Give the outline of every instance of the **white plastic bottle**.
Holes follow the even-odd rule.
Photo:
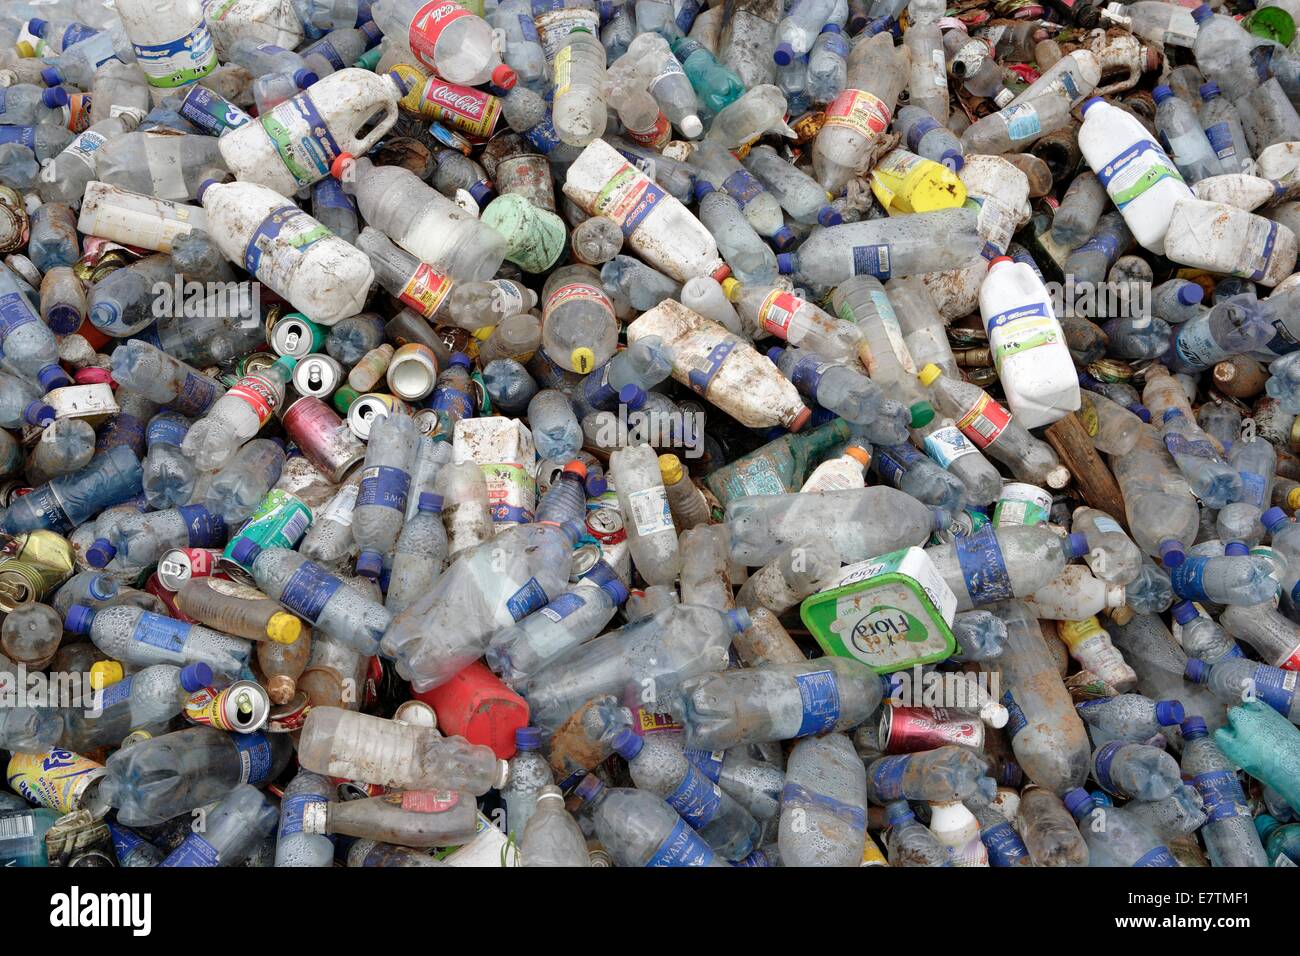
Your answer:
[[[131,40],[138,66],[144,74],[156,97],[190,85],[211,73],[218,64],[216,50],[206,25],[200,0],[175,0],[162,4],[148,0],[119,0],[116,9]]]
[[[291,0],[204,0],[205,19],[219,55],[224,59],[228,58],[230,50],[238,40],[248,38],[260,43],[271,44],[289,50],[297,49],[302,43],[304,36],[303,25],[295,11]]]
[[[379,75],[363,69],[351,68],[335,72],[251,122],[219,139],[219,149],[228,168],[240,181],[259,183],[288,196],[329,176],[332,164],[340,154],[364,155],[391,129],[399,117],[398,102],[406,93],[406,84],[397,73]]]
[[[640,575],[650,584],[672,585],[682,567],[677,536],[656,454],[648,445],[634,445],[613,451],[610,460],[610,468],[621,510],[625,517],[628,541],[633,561]]]
[[[1054,314],[1048,292],[1030,265],[1000,256],[992,260],[979,294],[980,310],[999,377],[1011,409],[1026,429],[1053,423],[1081,406],[1078,377],[1061,327]]]
[[[98,181],[92,181],[86,185],[77,228],[82,233],[162,252],[170,252],[174,239],[195,229],[207,230],[207,218],[204,210],[192,205],[164,200],[132,192]]]
[[[1085,102],[1083,109],[1084,120],[1079,130],[1078,142],[1085,159],[1123,216],[1136,241],[1150,252],[1164,254],[1164,240],[1175,203],[1182,199],[1193,199],[1194,195],[1170,158],[1136,118],[1097,97]]]
[[[1286,226],[1230,205],[1188,198],[1175,204],[1172,211],[1165,253],[1172,262],[1219,273],[1241,276],[1271,288],[1293,272],[1297,256],[1296,235]]]
[[[227,258],[240,265],[292,305],[294,310],[306,315],[319,324],[329,326],[362,311],[374,276],[368,255],[331,233],[326,227],[277,192],[260,184],[237,182],[221,184],[209,181],[200,186],[199,199],[208,215],[208,231]]]

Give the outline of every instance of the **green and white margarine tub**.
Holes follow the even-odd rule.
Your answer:
[[[803,600],[800,610],[801,619],[827,654],[857,659],[882,674],[948,658],[956,649],[956,640],[950,628],[958,600],[921,547],[910,547],[846,566],[835,583]]]

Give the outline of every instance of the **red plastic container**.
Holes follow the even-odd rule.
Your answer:
[[[413,693],[414,698],[431,705],[437,714],[439,730],[446,736],[462,736],[471,743],[490,746],[499,759],[509,759],[516,753],[515,730],[529,725],[529,709],[526,701],[506,686],[481,662],[474,662],[444,684],[422,693]]]

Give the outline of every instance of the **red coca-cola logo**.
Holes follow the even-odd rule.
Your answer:
[[[487,95],[471,89],[451,84],[443,84],[431,83],[426,94],[426,99],[438,105],[476,118],[480,116],[489,99]]]

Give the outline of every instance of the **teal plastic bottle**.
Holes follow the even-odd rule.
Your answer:
[[[1231,708],[1228,712],[1229,723],[1215,732],[1215,741],[1225,756],[1252,776],[1273,787],[1291,807],[1300,806],[1300,729],[1266,703],[1256,700]]]

